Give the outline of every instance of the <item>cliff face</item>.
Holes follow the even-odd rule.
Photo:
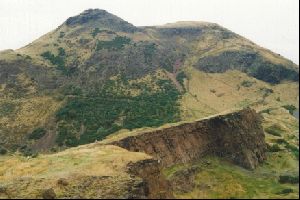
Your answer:
[[[112,142],[92,144],[69,149],[55,154],[43,155],[33,159],[24,161],[18,158],[12,158],[3,161],[3,166],[0,170],[0,198],[109,198],[148,198],[159,199],[173,198],[172,189],[177,187],[186,191],[193,187],[193,179],[199,168],[192,168],[179,174],[173,180],[167,180],[162,172],[163,168],[179,163],[186,163],[201,159],[205,155],[214,154],[231,160],[237,164],[250,169],[254,168],[265,159],[265,144],[260,115],[250,108],[226,114],[220,115],[194,122],[154,131],[142,133]],[[118,146],[108,145],[107,143],[113,144]],[[27,169],[20,172],[19,169]],[[30,165],[30,168],[23,167]],[[21,182],[19,177],[23,178]]]
[[[251,109],[245,109],[237,112],[216,116],[191,123],[187,123],[165,129],[142,133],[136,136],[130,136],[111,143],[134,152],[144,152],[156,158],[164,167],[179,163],[185,163],[199,159],[205,155],[212,154],[226,158],[241,166],[249,169],[253,169],[266,158],[265,152],[266,148],[264,137],[264,133],[261,124],[261,116]]]
[[[140,194],[131,198],[139,198],[143,197],[153,199],[166,199],[173,198],[173,196],[171,190],[171,186],[170,184],[161,173],[161,166],[158,161],[159,160],[151,159],[146,159],[148,160],[143,160],[133,163],[129,163],[128,166],[128,173],[134,176],[138,177],[142,179],[142,185],[141,183],[137,189],[138,191],[142,191],[142,193],[137,192],[135,193]]]

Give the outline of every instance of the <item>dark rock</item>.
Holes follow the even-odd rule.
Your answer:
[[[48,189],[45,189],[42,193],[43,200],[44,199],[55,199],[56,198],[56,194],[52,188]]]
[[[66,181],[68,180],[64,178],[60,178],[57,182],[58,185],[65,186],[69,185],[68,181]]]
[[[291,184],[295,184],[299,183],[299,176],[287,175],[280,175],[279,179],[279,183],[284,184],[289,183]]]
[[[5,186],[1,186],[0,184],[0,193],[6,193],[7,189]]]

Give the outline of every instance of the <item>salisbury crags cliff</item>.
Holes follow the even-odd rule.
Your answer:
[[[261,116],[250,109],[246,109],[211,117],[191,123],[173,126],[172,127],[151,132],[141,133],[137,135],[118,139],[113,142],[110,140],[69,149],[62,152],[50,155],[42,155],[35,159],[25,160],[15,157],[3,161],[3,165],[0,169],[1,174],[0,179],[0,197],[16,198],[20,197],[27,198],[85,198],[172,198],[171,184],[162,173],[163,167],[170,166],[183,162],[200,161],[209,154],[215,154],[247,168],[253,169],[265,160],[266,145],[261,124]],[[23,166],[26,170],[19,171]],[[111,145],[115,145],[125,148],[124,149]],[[26,165],[33,166],[26,169]]]

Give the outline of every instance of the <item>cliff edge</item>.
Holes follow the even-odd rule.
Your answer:
[[[162,166],[166,167],[180,163],[185,163],[199,159],[205,155],[211,154],[226,158],[243,167],[249,169],[253,169],[266,159],[265,153],[266,149],[265,137],[261,123],[261,116],[252,109],[246,107],[246,109],[218,115],[210,117],[190,123],[186,123],[159,130],[146,132],[133,136],[129,136],[116,141],[112,141],[110,144],[119,146],[130,151],[139,152],[144,152],[152,156],[160,161]]]

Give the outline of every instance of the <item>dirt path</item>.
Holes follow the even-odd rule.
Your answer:
[[[167,71],[166,72],[167,76],[168,76],[175,86],[180,92],[183,92],[184,91],[181,85],[177,80],[176,78],[177,74],[175,73],[176,74],[172,73],[171,73]]]

